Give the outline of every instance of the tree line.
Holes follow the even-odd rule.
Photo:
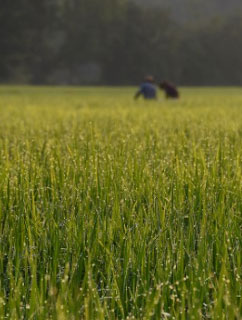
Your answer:
[[[183,24],[174,19],[167,10],[156,7],[146,8],[128,0],[43,0],[39,1],[27,0],[2,0],[0,12],[0,83],[65,84],[97,84],[120,85],[136,84],[147,74],[152,74],[158,79],[167,79],[182,85],[242,85],[242,15],[237,15],[227,17],[221,16],[208,20]]]

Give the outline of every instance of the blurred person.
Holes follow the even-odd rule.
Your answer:
[[[173,98],[178,99],[179,97],[179,93],[175,85],[172,84],[166,81],[162,81],[164,82],[161,82],[159,86],[161,90],[164,90],[166,95],[166,98]]]
[[[140,85],[140,89],[138,91],[135,95],[135,99],[137,99],[141,96],[143,96],[144,99],[149,100],[156,99],[157,97],[157,90],[155,84],[154,78],[151,76],[147,76],[146,78],[145,76],[144,82]]]

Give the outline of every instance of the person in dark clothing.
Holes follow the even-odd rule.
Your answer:
[[[179,98],[179,93],[176,87],[172,84],[166,81],[162,81],[164,82],[161,82],[159,86],[160,88],[160,89],[164,90],[166,94],[166,98],[177,98],[175,99]]]
[[[145,78],[143,83],[142,83],[138,92],[136,93],[135,98],[136,99],[137,99],[142,95],[145,99],[149,100],[158,98],[157,97],[157,92],[153,77],[151,76],[149,76]]]

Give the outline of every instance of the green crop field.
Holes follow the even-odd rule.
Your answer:
[[[161,94],[157,102],[134,101],[132,97],[136,88],[11,87],[0,86],[0,315],[0,319],[114,320],[119,319],[189,319],[242,319],[242,217],[242,88],[207,88],[181,89],[181,101],[166,101]]]

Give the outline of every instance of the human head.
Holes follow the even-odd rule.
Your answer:
[[[144,79],[144,81],[150,83],[154,83],[155,81],[154,82],[154,77],[150,75],[148,77],[147,75]]]
[[[166,81],[162,81],[159,86],[161,89],[165,89],[168,85],[168,82]]]

